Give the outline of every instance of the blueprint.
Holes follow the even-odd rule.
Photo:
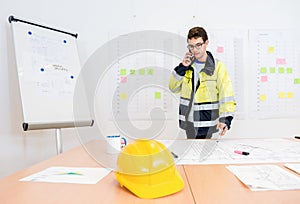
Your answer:
[[[227,170],[228,169],[253,191],[270,190],[289,190],[300,189],[300,177],[297,176],[278,166],[274,165],[250,165],[248,166],[227,166]]]
[[[256,163],[265,163],[288,162],[300,162],[300,142],[295,140],[285,139],[223,139],[219,140],[186,140],[164,141],[160,141],[164,144],[173,152],[177,154],[178,158],[175,160],[176,164],[188,165],[189,164],[233,164]],[[247,152],[249,155],[238,154],[234,151]]]

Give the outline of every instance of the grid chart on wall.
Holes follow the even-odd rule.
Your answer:
[[[251,112],[256,115],[251,117],[266,118],[284,118],[299,116],[300,110],[300,60],[300,51],[297,45],[298,36],[299,32],[291,31],[280,31],[252,30],[249,32],[250,46],[250,52],[252,55],[252,61],[254,73],[256,73],[255,79],[256,79],[252,86],[255,91],[255,95],[253,95],[253,103],[251,103]]]
[[[237,104],[236,109],[235,118],[241,119],[245,118],[246,112],[245,108],[244,93],[245,88],[244,87],[243,69],[244,70],[243,60],[244,40],[247,36],[246,30],[231,30],[225,29],[223,30],[211,30],[209,34],[209,41],[208,50],[211,51],[215,58],[222,61],[226,66],[228,72],[231,79],[234,92],[235,99]]]
[[[166,119],[174,119],[177,112],[178,99],[168,90],[168,83],[172,68],[179,62],[178,58],[166,53],[152,50],[143,50],[145,51],[140,51],[127,56],[121,59],[114,65],[116,70],[118,70],[115,76],[116,92],[113,104],[114,104],[113,109],[115,117],[120,119],[141,120],[145,120],[150,119],[150,114],[153,109],[158,108],[164,113]]]

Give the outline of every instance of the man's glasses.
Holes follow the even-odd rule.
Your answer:
[[[186,47],[190,50],[194,50],[196,47],[197,50],[201,48],[204,43],[205,45],[204,41],[203,43],[198,43],[195,45],[190,45],[190,44]]]

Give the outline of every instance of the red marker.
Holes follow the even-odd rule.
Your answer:
[[[238,150],[234,150],[234,154],[235,153],[242,155],[246,155],[246,156],[250,154],[249,152],[242,151]]]

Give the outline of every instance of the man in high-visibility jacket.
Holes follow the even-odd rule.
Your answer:
[[[189,30],[187,40],[189,52],[186,53],[183,60],[173,71],[169,83],[169,89],[175,93],[180,93],[179,116],[179,127],[186,130],[187,138],[192,139],[200,139],[211,138],[213,133],[218,132],[222,137],[230,128],[231,122],[234,116],[236,104],[232,87],[232,83],[228,74],[224,63],[214,58],[212,54],[208,51],[206,49],[209,43],[206,31],[201,27],[195,27]]]

